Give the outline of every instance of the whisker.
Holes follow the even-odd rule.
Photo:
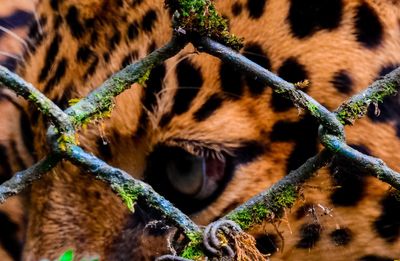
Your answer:
[[[38,1],[36,0],[32,0],[30,1],[31,5],[31,10],[34,16],[34,18],[38,26],[39,32],[42,36],[43,33],[43,30],[41,25],[38,13],[36,7],[36,5]]]
[[[174,64],[169,67],[171,68],[168,68],[168,70],[165,75],[165,79],[172,71],[173,73],[173,69],[176,68],[179,63],[185,59],[189,58],[190,57],[195,54],[198,54],[198,52],[194,51],[195,52],[190,52],[185,54],[176,61],[175,62]]]
[[[38,14],[35,9],[36,9],[34,5],[33,7],[33,11],[35,22],[37,23],[38,29],[40,35],[43,35],[43,29],[41,24],[40,21]]]
[[[28,45],[28,43],[23,39],[15,33],[8,29],[3,26],[0,25],[0,31],[2,31],[9,35],[25,46],[26,49],[29,50]]]
[[[15,60],[22,61],[23,59],[23,58],[18,56],[11,53],[6,52],[2,51],[0,51],[0,55],[15,59]]]

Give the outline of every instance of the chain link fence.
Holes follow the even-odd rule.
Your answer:
[[[265,256],[258,252],[253,239],[243,231],[263,222],[268,221],[273,222],[283,216],[285,208],[290,208],[297,199],[301,185],[315,174],[317,170],[327,165],[334,157],[339,156],[348,164],[357,166],[373,176],[399,190],[400,186],[400,175],[385,164],[382,160],[364,154],[348,146],[345,141],[344,126],[365,115],[370,104],[376,104],[382,101],[384,97],[396,94],[400,81],[400,67],[374,83],[363,91],[347,100],[335,111],[331,112],[291,83],[286,81],[234,51],[240,48],[241,40],[228,33],[226,23],[217,13],[210,0],[167,0],[166,5],[174,14],[173,19],[174,35],[167,44],[136,63],[129,65],[109,78],[99,87],[74,105],[63,111],[33,86],[4,67],[0,66],[0,83],[34,104],[52,122],[47,132],[48,142],[52,149],[51,153],[28,169],[17,173],[9,180],[0,185],[0,204],[10,197],[19,193],[34,181],[39,180],[62,160],[67,160],[106,183],[120,196],[129,209],[133,211],[135,202],[139,199],[160,214],[186,236],[185,246],[178,254],[159,257],[158,260],[177,260],[200,259],[206,256],[239,260],[266,260]],[[99,119],[109,114],[113,107],[113,99],[134,83],[144,84],[151,69],[174,56],[190,42],[199,50],[217,57],[248,75],[271,87],[275,92],[292,101],[295,106],[308,112],[319,121],[319,140],[325,148],[298,168],[268,189],[255,196],[217,221],[210,224],[203,230],[184,214],[145,183],[134,178],[124,171],[111,166],[79,147],[76,141],[76,131],[84,124],[94,119]]]

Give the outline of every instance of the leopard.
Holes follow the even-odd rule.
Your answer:
[[[147,183],[200,225],[207,225],[271,186],[300,166],[322,148],[318,141],[318,122],[311,116],[295,107],[291,102],[226,62],[201,52],[189,44],[174,57],[153,68],[145,84],[136,84],[115,98],[110,117],[92,122],[79,131],[79,143],[82,148],[108,163]],[[244,47],[239,51],[243,56],[292,83],[309,82],[298,87],[332,111],[347,99],[400,65],[400,2],[391,0],[214,0],[215,7],[227,21],[230,31],[244,39]],[[72,249],[77,260],[95,256],[103,260],[151,260],[171,252],[170,237],[173,228],[139,202],[132,213],[108,186],[67,161],[62,161],[49,173],[36,182],[7,209],[2,207],[1,232],[2,260],[56,260],[65,250]],[[64,110],[71,105],[71,101],[85,97],[112,75],[128,65],[134,63],[168,42],[174,32],[171,26],[172,16],[161,0],[38,0],[32,15],[27,44],[21,48],[22,60],[15,64],[15,71]],[[279,221],[272,224],[266,222],[250,230],[259,251],[272,260],[395,260],[400,258],[400,202],[396,193],[389,185],[335,158],[328,167],[322,169],[302,187],[301,196]],[[50,123],[36,108],[3,89],[1,108],[7,116],[1,119],[8,130],[1,133],[5,154],[24,160],[3,159],[1,163],[5,177],[48,154],[50,149],[46,142],[46,131]],[[362,153],[380,158],[394,170],[399,171],[400,127],[399,96],[392,96],[369,108],[366,116],[345,129],[347,143]]]

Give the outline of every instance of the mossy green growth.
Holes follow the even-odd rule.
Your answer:
[[[28,97],[28,100],[33,101],[31,102],[37,103],[39,99],[35,94],[31,93],[30,93]]]
[[[356,119],[362,117],[367,112],[368,104],[361,100],[349,105],[347,104],[341,107],[341,108],[337,114],[338,120],[343,124],[351,123]]]
[[[69,106],[72,106],[78,103],[81,99],[79,98],[73,98],[69,100],[68,101]]]
[[[316,115],[318,115],[318,107],[314,104],[310,102],[308,102],[307,105],[307,107],[310,113],[315,116]]]
[[[128,78],[130,77],[125,74],[127,73],[123,73],[122,77],[120,74],[125,70],[125,68],[122,72],[118,73],[118,76],[115,75],[111,78],[106,82],[110,81],[109,85],[112,86],[112,89],[108,89],[110,90],[104,94],[102,98],[106,103],[112,100],[116,95],[121,93],[129,87],[130,85],[125,78],[125,77]]]
[[[267,202],[261,201],[248,208],[244,208],[231,214],[228,214],[227,218],[235,222],[244,230],[246,230],[255,225],[260,224],[267,219],[272,218],[280,217],[284,208],[289,208],[293,205],[297,198],[297,191],[295,186],[290,185],[283,188],[277,192],[273,192],[271,199]]]
[[[77,144],[77,136],[74,136],[63,133],[63,134],[60,135],[57,140],[59,148],[62,151],[66,151],[68,143],[69,144]]]
[[[262,223],[265,220],[272,215],[273,212],[272,212],[264,202],[260,202],[255,204],[250,208],[244,208],[227,216],[228,219],[233,221],[237,223],[243,230],[246,230],[254,225]]]
[[[269,203],[270,206],[275,215],[280,215],[279,211],[281,211],[285,208],[290,208],[295,202],[297,198],[298,192],[296,186],[292,185],[287,185],[277,192],[273,192],[272,198]]]
[[[279,94],[283,94],[288,92],[289,91],[283,88],[277,88],[273,90],[275,91],[274,92]]]
[[[202,237],[201,233],[194,233],[192,234],[187,235],[187,236],[190,241],[180,254],[181,257],[186,258],[192,260],[202,260],[205,255],[202,249],[203,244],[202,243]]]
[[[100,108],[96,110],[93,114],[89,116],[86,112],[80,113],[76,113],[73,118],[73,125],[77,127],[80,126],[85,126],[93,120],[98,120],[106,118],[110,118],[112,110],[114,106],[114,103],[110,100],[107,100],[103,101],[104,106],[99,106]]]
[[[85,126],[90,122],[90,118],[88,118],[86,114],[75,114],[73,118],[72,122],[75,127],[84,126]]]
[[[32,93],[30,93],[28,97],[28,100],[32,102],[37,105],[41,102],[38,101],[40,100],[38,96]],[[45,103],[40,107],[38,107],[39,111],[40,111],[46,115],[48,114],[50,109],[50,105],[46,103]]]
[[[144,87],[146,86],[146,83],[151,73],[151,70],[153,69],[148,69],[142,76],[138,78],[137,83]]]
[[[140,188],[132,186],[129,186],[128,184],[126,185],[121,186],[119,185],[114,185],[113,188],[119,195],[122,199],[124,203],[128,208],[130,211],[134,212],[134,206],[140,194]]]
[[[343,105],[339,110],[337,114],[338,119],[342,124],[351,123],[355,120],[363,116],[367,113],[368,106],[372,103],[376,105],[382,102],[384,98],[388,96],[393,95],[397,92],[396,85],[392,83],[387,83],[379,87],[378,91],[373,92],[373,94],[367,99],[358,100],[358,101]]]
[[[216,10],[212,0],[165,0],[166,6],[175,12],[174,16],[175,28],[177,32],[183,31],[188,34],[194,33],[203,36],[207,36],[228,46],[238,51],[243,45],[242,40],[234,35],[229,33],[226,20],[220,16]]]
[[[397,92],[397,88],[396,84],[392,83],[385,83],[387,84],[383,84],[379,89],[379,91],[375,92],[373,96],[372,94],[371,101],[376,102],[382,102],[385,97],[396,94]]]
[[[112,110],[114,106],[114,97],[119,94],[123,92],[130,84],[120,76],[116,76],[112,78],[110,78],[108,84],[113,87],[104,92],[98,92],[94,94],[96,102],[96,111],[90,115],[84,111],[80,113],[76,113],[73,118],[73,122],[74,126],[87,125],[90,121],[94,120],[98,120],[110,117]],[[152,65],[141,76],[137,78],[135,82],[143,86],[144,86],[150,75]],[[70,99],[70,105],[74,105],[81,101],[78,99]]]
[[[114,104],[111,104],[111,105],[103,110],[99,110],[94,114],[93,114],[92,118],[96,120],[107,118],[111,117],[112,107],[113,109]]]

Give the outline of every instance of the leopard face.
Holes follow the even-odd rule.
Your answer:
[[[123,169],[133,176],[144,180],[200,224],[206,224],[222,216],[254,195],[269,187],[317,153],[320,148],[317,137],[318,124],[312,117],[302,112],[269,88],[213,57],[197,52],[193,46],[188,46],[175,57],[152,70],[145,87],[136,84],[115,99],[115,105],[110,118],[91,124],[78,134],[81,146],[113,166]],[[394,1],[230,0],[216,2],[217,9],[228,19],[230,31],[246,39],[241,54],[290,82],[311,81],[302,89],[329,109],[334,110],[348,97],[362,90],[372,82],[400,64],[400,5]],[[69,105],[68,100],[84,97],[112,74],[128,64],[136,61],[167,42],[172,33],[170,15],[164,8],[161,0],[106,1],[42,0],[38,4],[38,22],[33,25],[30,34],[32,43],[17,71],[65,110]],[[272,255],[271,260],[393,260],[400,257],[400,204],[388,186],[337,159],[303,187],[301,199],[286,213],[280,223],[260,225],[251,231],[261,252]],[[152,259],[168,250],[165,239],[170,230],[162,226],[145,226],[159,219],[139,204],[132,215],[119,199],[102,183],[93,179],[68,162],[62,162],[52,173],[33,185],[29,195],[28,223],[23,259],[30,260],[45,258],[55,259],[64,249],[73,248],[79,257],[98,255],[107,260]],[[346,142],[361,152],[381,158],[393,169],[399,170],[400,129],[399,98],[395,96],[385,100],[379,107],[380,115],[371,107],[366,118],[346,129]],[[40,158],[48,153],[45,136],[48,125],[39,112],[24,104],[28,109],[33,128],[36,157]],[[148,250],[148,244],[156,246]]]

